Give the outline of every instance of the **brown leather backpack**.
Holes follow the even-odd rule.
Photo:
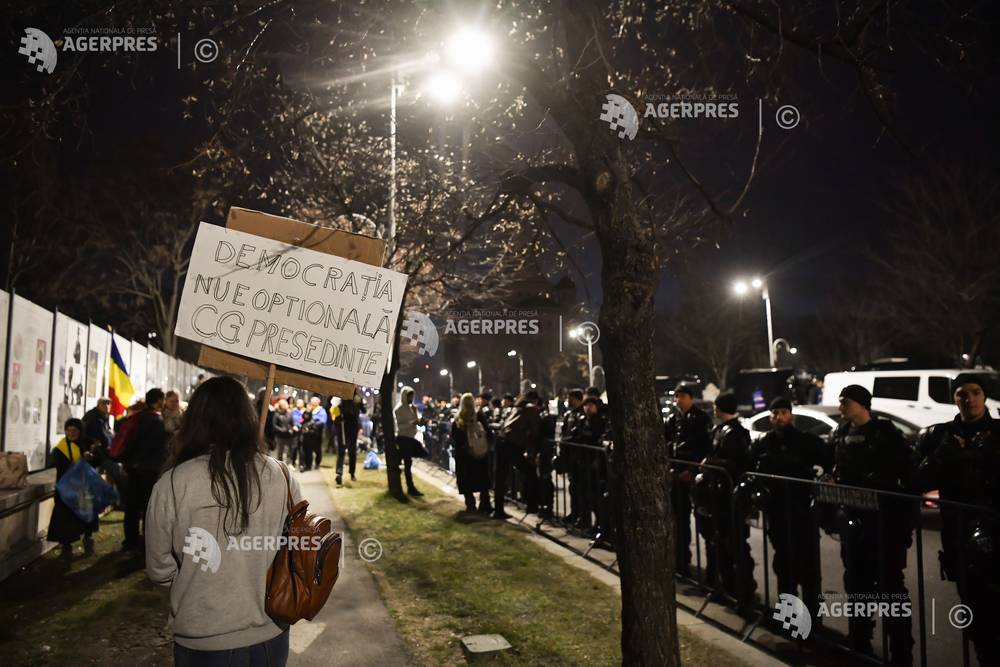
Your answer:
[[[307,512],[309,501],[303,500],[293,505],[287,468],[280,463],[288,488],[287,502],[288,514],[283,531],[284,541],[267,573],[265,611],[278,625],[293,624],[301,619],[312,620],[326,602],[339,575],[339,563],[342,546],[342,535],[332,531],[331,520]]]

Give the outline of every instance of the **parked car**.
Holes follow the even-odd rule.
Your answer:
[[[847,385],[858,384],[869,390],[873,394],[872,408],[897,416],[921,427],[925,427],[952,420],[957,413],[951,390],[951,381],[961,373],[973,373],[980,377],[987,394],[987,407],[991,413],[1000,416],[1000,379],[996,371],[988,368],[971,370],[955,369],[882,369],[829,373],[825,376],[822,402],[824,406],[837,406],[841,390]]]
[[[842,420],[837,406],[817,405],[807,406],[795,406],[793,410],[794,424],[799,430],[815,434],[826,442]],[[921,428],[908,420],[880,410],[873,410],[872,415],[890,420],[901,432],[909,443],[915,443]],[[743,420],[743,424],[751,434],[751,438],[755,441],[771,430],[773,426],[769,419],[771,411],[763,411]]]

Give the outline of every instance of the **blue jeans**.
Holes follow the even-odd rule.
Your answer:
[[[183,647],[175,642],[174,647],[174,655],[175,667],[285,667],[289,651],[289,632],[287,629],[271,640],[245,647],[227,650],[196,650]]]

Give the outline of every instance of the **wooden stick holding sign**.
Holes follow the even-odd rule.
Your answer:
[[[276,368],[275,364],[269,364],[264,393],[259,415],[259,424],[258,439],[263,443],[267,421],[270,419],[269,409],[271,397],[274,387],[275,381]]]
[[[351,398],[357,385],[379,386],[398,319],[407,276],[381,267],[386,243],[378,239],[239,208],[231,208],[225,228],[202,223],[197,236],[181,298],[175,334],[202,343],[199,365],[231,373],[267,380],[268,403],[275,383],[290,385],[316,393]]]

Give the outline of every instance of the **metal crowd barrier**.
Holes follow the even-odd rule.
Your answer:
[[[936,562],[942,545],[942,530],[958,530],[964,537],[975,518],[989,517],[995,527],[1000,527],[1000,513],[984,507],[919,496],[752,472],[733,479],[725,468],[674,459],[671,463],[674,482],[672,506],[694,486],[693,478],[700,473],[708,476],[706,497],[695,498],[690,507],[691,565],[684,573],[682,563],[675,563],[676,576],[701,591],[705,598],[695,615],[701,615],[712,601],[735,606],[747,621],[740,635],[746,642],[761,625],[770,625],[780,594],[793,594],[807,604],[812,620],[811,639],[872,663],[889,661],[889,633],[912,639],[913,661],[921,666],[945,664],[976,665],[970,626],[962,608],[978,590],[977,582],[967,580],[969,569],[965,550],[959,550],[948,581],[937,576],[935,567],[927,577],[927,561]],[[611,447],[549,441],[539,454],[532,478],[509,466],[506,500],[523,509],[538,504],[536,531],[559,542],[559,538],[540,530],[546,522],[591,539],[582,555],[603,566],[608,565],[589,556],[593,548],[616,550],[610,458]],[[877,610],[870,654],[858,652],[849,642],[850,617],[843,615],[871,602],[890,605]],[[853,576],[867,569],[870,586],[863,582],[846,588],[844,555],[851,559]],[[449,468],[437,445],[429,448],[436,464]],[[684,470],[691,474],[692,484],[681,487],[677,481]],[[728,535],[720,534],[713,519],[723,518]],[[888,576],[902,565],[903,580]],[[733,559],[731,575],[721,573],[730,565],[721,559]],[[892,568],[887,557],[903,558]],[[1000,625],[987,629],[994,635],[1000,632]],[[819,591],[819,601],[805,599]],[[910,616],[902,615],[907,602]],[[777,540],[779,559],[774,561]]]
[[[451,461],[450,430],[451,424],[447,421],[430,421],[425,427],[423,435],[424,445],[428,452],[428,460],[442,468],[453,472]]]

